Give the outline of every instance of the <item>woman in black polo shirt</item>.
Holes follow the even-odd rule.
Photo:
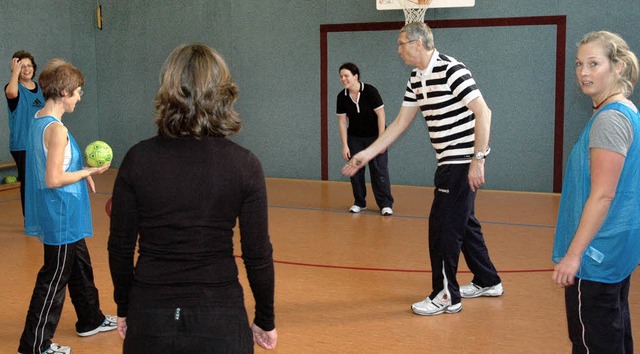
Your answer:
[[[384,131],[386,126],[384,104],[377,90],[374,86],[361,82],[358,67],[352,63],[345,63],[339,68],[340,80],[344,88],[337,96],[337,113],[339,121],[340,135],[343,147],[342,156],[347,161],[354,155],[371,145]],[[392,215],[393,198],[391,193],[388,169],[388,155],[386,150],[369,162],[371,182],[374,195],[382,215],[387,216]],[[354,205],[348,210],[353,213],[359,213],[366,208],[366,195],[365,168],[361,168],[351,179],[354,198]]]

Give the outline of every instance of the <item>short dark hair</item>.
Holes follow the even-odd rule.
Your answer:
[[[169,137],[185,137],[228,136],[236,133],[241,129],[242,123],[238,113],[233,109],[238,95],[238,89],[222,56],[213,49],[205,45],[199,44],[180,45],[174,49],[164,64],[161,72],[160,87],[156,95],[155,110],[155,122],[158,127],[159,135]]]
[[[20,50],[20,51],[15,52],[12,57],[12,58],[16,58],[20,60],[27,58],[32,62],[33,68],[33,76],[35,77],[36,72],[37,68],[37,65],[34,58],[32,54],[24,50]]]
[[[339,72],[345,69],[350,71],[353,76],[358,75],[358,79],[360,79],[360,76],[359,69],[354,63],[348,62],[343,64],[342,64],[339,69]]]

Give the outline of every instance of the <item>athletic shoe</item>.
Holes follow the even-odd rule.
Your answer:
[[[474,298],[482,296],[497,297],[503,295],[504,292],[502,284],[500,283],[496,285],[488,287],[481,287],[471,282],[470,284],[466,285],[460,287],[460,291],[461,297],[466,298]]]
[[[71,348],[67,346],[61,346],[56,343],[52,343],[49,348],[45,351],[44,350],[43,354],[70,354],[71,352]]]
[[[117,328],[117,324],[116,317],[107,315],[105,319],[101,325],[94,329],[86,332],[77,332],[77,335],[83,337],[91,336],[101,332],[105,332],[109,331],[114,330]]]
[[[459,312],[463,309],[461,303],[456,304],[452,305],[450,300],[443,289],[433,300],[428,297],[424,300],[413,304],[412,306],[412,310],[415,314],[422,315],[436,315],[444,313],[454,314]]]
[[[385,207],[381,209],[381,215],[384,216],[389,216],[393,215],[393,211],[392,208],[388,207]]]
[[[366,207],[361,207],[357,205],[354,204],[349,210],[350,213],[359,213],[364,210],[366,210]]]
[[[41,354],[70,354],[71,352],[71,348],[67,346],[60,346],[60,345],[56,343],[52,343],[49,348],[48,348]],[[22,354],[19,351],[18,354]]]

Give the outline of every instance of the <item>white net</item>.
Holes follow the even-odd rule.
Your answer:
[[[427,10],[432,1],[433,0],[397,0],[402,6],[405,17],[405,24],[416,22],[424,22],[424,18]]]

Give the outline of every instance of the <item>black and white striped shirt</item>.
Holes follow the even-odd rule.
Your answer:
[[[474,153],[475,125],[475,117],[473,113],[467,106],[472,100],[482,96],[469,70],[460,62],[453,58],[435,51],[426,70],[414,69],[408,82],[402,106],[419,107],[428,126],[430,140],[436,152],[436,157],[439,165],[469,163]]]

